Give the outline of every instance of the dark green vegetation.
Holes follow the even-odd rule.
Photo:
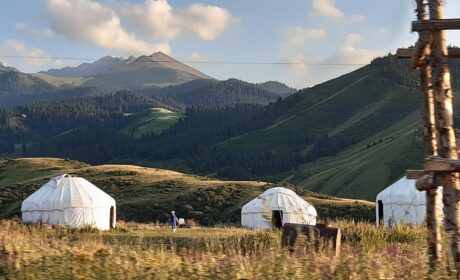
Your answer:
[[[257,84],[255,85],[261,88],[275,93],[281,96],[282,97],[286,97],[297,92],[297,90],[293,88],[291,88],[287,86],[286,85],[276,81],[268,81],[263,83]]]
[[[265,182],[245,181],[225,181],[195,176],[167,170],[127,165],[112,165],[90,166],[76,161],[51,158],[27,158],[21,159],[0,161],[0,218],[9,217],[20,214],[20,205],[22,200],[37,189],[51,177],[59,174],[68,173],[84,177],[109,194],[117,201],[117,217],[123,220],[147,222],[166,222],[170,211],[174,209],[180,217],[193,219],[203,225],[228,224],[239,224],[241,207],[254,197],[273,185]],[[306,192],[297,187],[288,184],[284,185],[295,190],[316,207],[321,219],[343,217],[372,221],[374,217],[373,203],[363,201],[342,199]]]
[[[44,101],[0,112],[1,151],[17,156],[42,156],[65,157],[95,164],[126,162],[157,167],[165,167],[197,174],[233,180],[258,180],[293,183],[308,190],[330,194],[334,196],[373,199],[376,193],[400,177],[407,168],[419,168],[422,160],[421,126],[419,109],[418,74],[410,70],[407,64],[391,55],[375,60],[369,65],[348,74],[322,84],[293,94],[283,99],[267,91],[267,87],[274,91],[280,87],[272,84],[256,85],[235,80],[221,81],[197,79],[180,85],[158,88],[145,88],[136,92],[123,92],[102,97],[89,96],[59,101]],[[164,122],[152,115],[150,108],[166,108],[176,113],[170,122]],[[453,85],[458,89],[460,77],[457,62],[452,63]],[[455,104],[456,111],[460,110],[459,104]]]
[[[280,88],[279,91],[263,88],[263,86],[249,83],[235,79],[230,79],[225,81],[194,81],[183,85],[177,88],[166,88],[153,93],[154,96],[166,96],[189,106],[202,106],[216,108],[227,106],[234,106],[238,104],[252,104],[267,105],[275,102],[282,96],[292,94],[292,89],[285,87]]]

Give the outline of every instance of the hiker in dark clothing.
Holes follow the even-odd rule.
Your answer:
[[[176,215],[175,216],[175,211],[171,211],[170,222],[170,224],[173,230],[173,232],[175,232],[177,227],[178,221],[178,219]]]

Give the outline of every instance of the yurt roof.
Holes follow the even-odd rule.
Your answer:
[[[41,211],[62,210],[70,208],[98,208],[110,206],[115,206],[115,200],[110,196],[87,180],[80,177],[75,177],[65,174],[52,178],[39,189],[24,200],[22,204],[21,211]]]
[[[426,204],[426,199],[425,192],[421,192],[417,190],[415,184],[416,180],[412,179],[407,179],[407,177],[403,177],[382,191],[377,195],[376,200],[381,200],[387,204],[397,204],[418,205],[422,205]]]
[[[259,196],[255,198],[243,206],[242,213],[252,213],[263,212],[268,205],[269,211],[274,211],[279,210],[285,212],[295,212],[300,210],[308,212],[311,215],[316,216],[317,214],[316,209],[293,191],[285,188],[280,187],[276,187],[267,190]]]

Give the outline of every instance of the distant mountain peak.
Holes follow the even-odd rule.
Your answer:
[[[151,57],[160,56],[166,56],[170,57],[170,56],[160,51],[159,51],[157,52],[156,52],[150,55]]]
[[[123,59],[121,58],[109,56],[105,56],[101,58],[96,61],[110,60],[114,60]]]
[[[61,69],[52,69],[45,71],[40,72],[51,76],[60,77],[90,77],[109,72],[116,68],[129,63],[136,58],[130,56],[127,60],[122,57],[105,56],[91,63],[83,63],[77,66],[73,67],[65,67]]]
[[[84,85],[104,88],[119,89],[129,89],[149,87],[158,87],[181,84],[196,79],[212,79],[212,78],[162,52],[157,52],[150,55],[143,55],[138,57],[130,56],[126,58],[121,57],[105,56],[91,63],[84,63],[74,67],[67,67],[60,69],[51,69],[42,73],[57,77],[85,77],[90,78],[85,81]]]

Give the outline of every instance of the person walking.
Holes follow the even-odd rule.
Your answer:
[[[178,221],[178,219],[176,215],[175,216],[175,211],[171,211],[170,222],[173,232],[175,232],[177,227]]]

